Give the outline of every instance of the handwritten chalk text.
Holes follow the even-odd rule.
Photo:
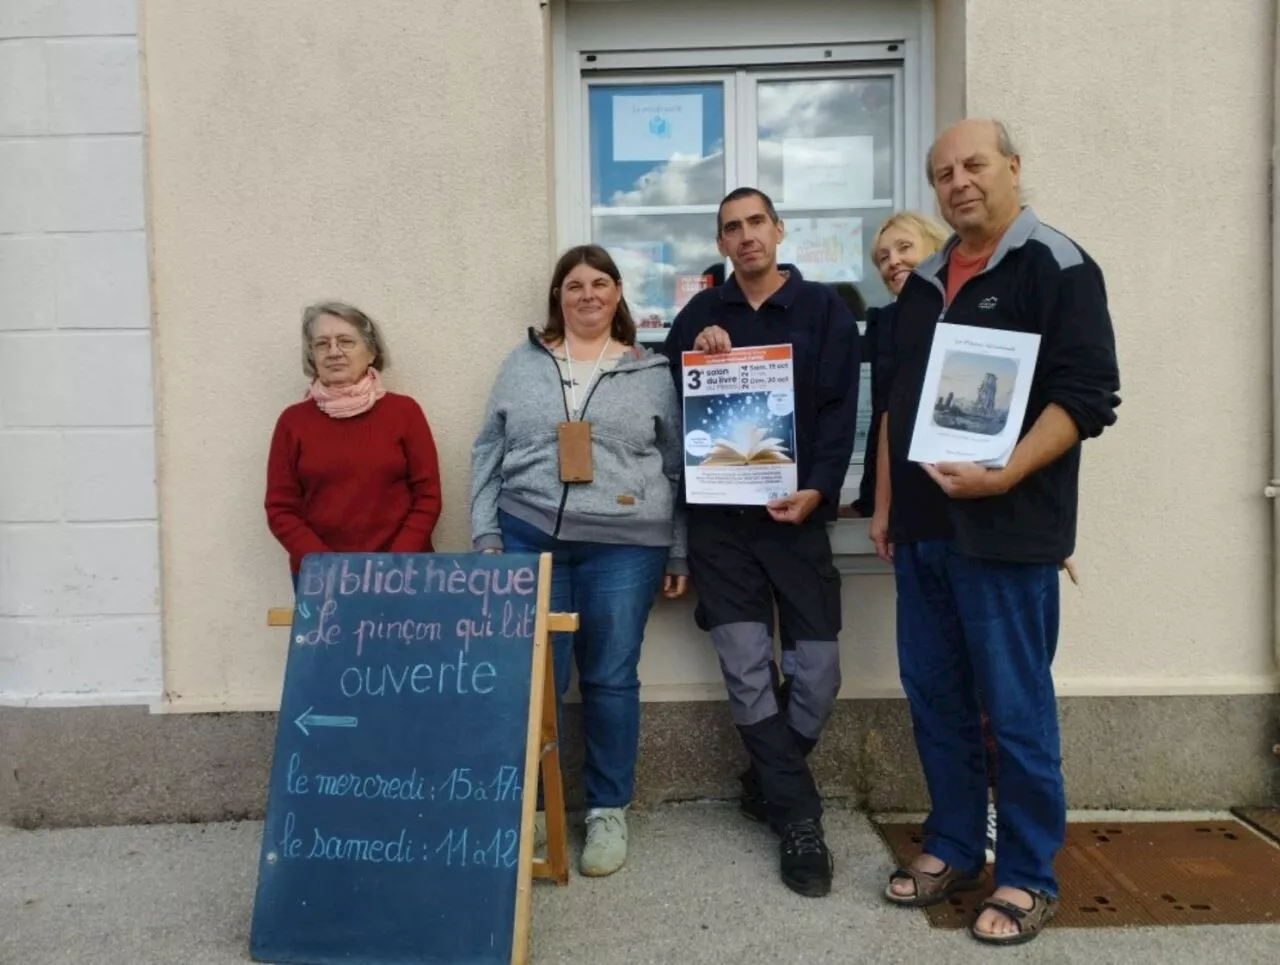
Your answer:
[[[363,655],[366,640],[400,642],[406,644],[417,641],[437,641],[441,639],[442,629],[441,624],[404,619],[391,621],[361,620],[355,633],[357,655]]]
[[[401,829],[397,837],[386,839],[325,835],[319,827],[312,828],[310,849],[304,851],[305,839],[296,833],[297,821],[294,812],[286,813],[282,838],[280,842],[280,853],[285,858],[299,858],[308,860],[351,861],[375,863],[404,864],[414,862],[413,841],[408,836],[408,829]]]
[[[456,662],[446,661],[436,665],[426,663],[398,666],[383,664],[378,666],[348,667],[340,674],[339,683],[342,694],[347,697],[396,695],[406,692],[422,695],[428,693],[465,695],[470,693],[489,694],[494,690],[497,670],[493,663],[483,661],[472,665],[468,664],[465,651],[458,649]]]
[[[300,579],[300,594],[306,597],[322,596],[331,600],[334,596],[367,595],[468,595],[483,599],[481,611],[487,617],[493,597],[530,596],[536,591],[537,575],[532,567],[506,568],[500,564],[465,567],[457,560],[447,564],[429,556],[423,563],[419,557],[410,557],[397,564],[380,559],[367,559],[361,564],[344,559],[324,569],[305,566]]]

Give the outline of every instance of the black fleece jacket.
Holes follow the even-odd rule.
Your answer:
[[[678,314],[661,350],[670,361],[678,394],[682,401],[681,352],[691,351],[697,335],[711,324],[726,329],[735,348],[788,344],[792,345],[795,406],[796,450],[799,488],[819,491],[823,499],[810,518],[828,521],[836,518],[841,488],[848,470],[855,436],[859,382],[859,342],[857,326],[848,308],[829,286],[804,280],[795,265],[779,265],[789,275],[784,285],[754,310],[733,276],[724,284],[698,293]]]
[[[1042,335],[1020,439],[1050,403],[1060,406],[1074,422],[1081,440],[1093,438],[1115,422],[1120,379],[1103,275],[1091,258],[1069,238],[1039,221],[1030,208],[1024,208],[1001,240],[984,270],[966,282],[944,310],[947,266],[955,239],[913,272],[900,295],[878,375],[887,392],[892,490],[890,537],[895,543],[953,537],[960,552],[977,557],[1010,562],[1060,563],[1073,553],[1076,539],[1080,443],[1002,495],[979,499],[951,499],[907,456],[934,332],[939,322]]]

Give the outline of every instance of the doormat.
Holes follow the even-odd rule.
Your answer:
[[[1232,813],[1259,831],[1280,843],[1280,808],[1241,807],[1231,809]]]
[[[1280,849],[1238,822],[1227,820],[1206,822],[1100,823],[1068,824],[1065,844],[1055,864],[1062,899],[1050,927],[1112,927],[1211,924],[1280,923]],[[951,896],[947,902],[925,910],[933,928],[967,928],[979,903],[993,891],[988,870],[988,885],[983,889]],[[922,838],[919,824],[887,823],[876,825],[898,864],[908,863],[920,850]]]

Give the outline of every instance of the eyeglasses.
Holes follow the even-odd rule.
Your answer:
[[[340,337],[336,339],[336,347],[341,354],[348,355],[358,347],[359,343],[356,339],[349,337]],[[335,344],[335,339],[314,339],[311,345],[312,352],[317,355],[325,353]]]

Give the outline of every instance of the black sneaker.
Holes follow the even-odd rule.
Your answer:
[[[822,827],[818,820],[806,819],[787,824],[783,829],[780,850],[781,876],[784,884],[796,893],[809,897],[822,897],[828,894],[831,887],[833,871],[833,859],[825,843]]]

